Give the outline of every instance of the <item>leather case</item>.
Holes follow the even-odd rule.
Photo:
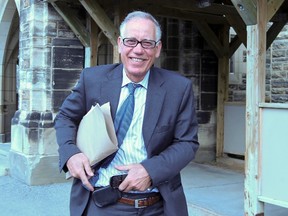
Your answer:
[[[92,194],[93,200],[96,206],[100,207],[104,207],[108,205],[116,203],[121,197],[121,192],[117,189],[112,188],[110,185],[105,187],[104,187],[94,191]]]

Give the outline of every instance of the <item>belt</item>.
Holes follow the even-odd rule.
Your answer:
[[[118,201],[118,202],[134,206],[136,208],[144,208],[152,205],[156,203],[162,199],[162,198],[159,192],[143,193],[127,193],[123,192],[121,193],[121,197]],[[115,189],[117,189],[124,179],[126,178],[127,174],[123,175],[119,175],[113,176],[110,178],[110,186]],[[94,187],[95,190],[97,190],[104,187]]]
[[[144,208],[152,205],[156,203],[161,200],[161,197],[159,193],[156,195],[143,198],[136,199],[124,197],[121,197],[118,201],[118,202],[134,206],[136,208]]]

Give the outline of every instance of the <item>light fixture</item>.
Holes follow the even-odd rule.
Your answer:
[[[211,4],[212,4],[214,0],[198,0],[198,7],[201,8],[205,8],[211,6]]]

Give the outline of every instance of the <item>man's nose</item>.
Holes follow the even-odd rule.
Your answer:
[[[136,46],[136,48],[135,46],[133,50],[136,52],[143,52],[144,48],[142,47],[141,43],[138,43]]]

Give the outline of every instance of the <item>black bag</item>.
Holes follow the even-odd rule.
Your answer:
[[[116,203],[121,197],[121,192],[116,188],[112,188],[109,184],[109,186],[104,187],[97,190],[93,191],[92,196],[94,202],[96,206],[100,207],[104,207],[108,205]]]

